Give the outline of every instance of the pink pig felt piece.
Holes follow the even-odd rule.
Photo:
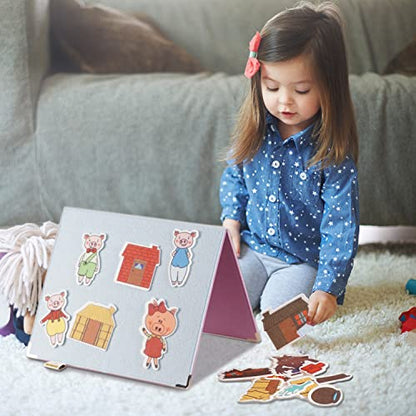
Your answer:
[[[197,230],[189,231],[183,231],[175,230],[173,243],[175,247],[171,254],[171,258],[169,270],[171,286],[175,287],[179,287],[183,286],[188,278],[192,261],[192,257],[193,255],[191,249],[195,244],[199,234]]]
[[[66,290],[59,293],[45,296],[45,299],[49,313],[41,319],[40,324],[45,325],[46,323],[46,331],[49,338],[50,345],[53,347],[62,346],[65,340],[65,336],[67,331],[67,321],[71,318],[65,313],[64,308],[66,304]]]
[[[106,240],[106,234],[95,235],[91,234],[84,234],[83,238],[84,250],[79,259],[77,265],[77,283],[80,285],[84,285],[89,286],[92,282],[100,270],[100,256],[99,254],[104,245],[104,241]]]
[[[147,304],[147,311],[144,317],[144,325],[141,329],[146,338],[142,352],[146,359],[143,366],[148,369],[152,365],[155,370],[159,370],[160,366],[159,361],[167,351],[167,343],[165,338],[173,334],[177,327],[177,315],[178,307],[168,308],[165,300],[159,300],[154,299]]]

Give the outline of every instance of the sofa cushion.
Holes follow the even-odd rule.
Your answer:
[[[136,73],[159,72],[183,72],[190,73],[201,72],[203,68],[189,53],[165,37],[145,15],[132,16],[109,7],[97,6],[83,6],[76,0],[50,0],[52,58],[54,71],[98,73]]]
[[[248,44],[256,30],[260,30],[267,20],[275,14],[288,7],[292,7],[298,2],[294,0],[219,0],[212,1],[201,0],[84,0],[88,4],[104,4],[124,11],[145,13],[154,19],[165,34],[177,44],[182,46],[201,62],[209,70],[213,72],[223,71],[229,74],[243,74],[248,54]],[[369,71],[381,73],[390,59],[405,46],[414,34],[414,23],[416,19],[415,0],[336,0],[346,21],[346,34],[350,73],[359,74]]]
[[[384,72],[385,74],[398,73],[409,76],[416,76],[416,36],[411,42],[390,61],[386,68]]]
[[[162,74],[108,76],[59,74],[46,79],[38,108],[37,155],[41,197],[46,211],[54,221],[59,220],[62,208],[66,205],[197,222],[219,223],[220,209],[218,193],[220,178],[224,165],[219,161],[229,143],[230,133],[248,81],[242,76]],[[416,79],[399,75],[379,76],[374,73],[361,76],[351,76],[350,81],[360,140],[360,154],[359,165],[361,223],[377,225],[415,225],[416,194],[414,190],[416,142],[416,125],[414,121],[414,109],[416,105]]]
[[[356,114],[359,139],[359,150],[360,154],[358,166],[360,191],[360,210],[361,224],[378,225],[415,225],[416,199],[414,180],[416,173],[415,157],[416,153],[416,126],[414,112],[416,105],[416,78],[396,74],[384,76],[370,73],[360,76],[350,75],[351,92]]]
[[[46,79],[38,108],[37,152],[41,195],[45,211],[57,222],[65,205],[188,221],[219,223],[218,187],[221,171],[219,159],[228,142],[231,128],[244,89],[241,77],[228,77],[223,74],[209,76],[205,73],[196,75],[168,74],[115,75],[65,74],[60,73]]]

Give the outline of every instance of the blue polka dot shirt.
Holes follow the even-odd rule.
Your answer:
[[[314,154],[313,140],[311,136],[313,125],[283,141],[277,127],[277,119],[267,113],[266,134],[260,149],[253,159],[239,167],[230,162],[223,173],[220,186],[220,201],[223,208],[221,220],[227,218],[238,220],[242,226],[241,236],[243,241],[255,251],[280,259],[290,264],[303,262],[311,265],[318,269],[313,291],[320,290],[336,295],[339,304],[343,303],[345,290],[352,268],[358,245],[359,221],[359,208],[357,171],[353,158],[347,157],[340,165],[331,165],[321,171],[316,167],[307,168],[308,162]]]

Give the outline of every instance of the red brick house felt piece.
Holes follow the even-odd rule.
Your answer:
[[[158,246],[154,245],[150,247],[137,245],[127,242],[121,255],[123,258],[116,280],[117,282],[132,285],[146,290],[150,289],[156,268],[160,263],[160,250]]]

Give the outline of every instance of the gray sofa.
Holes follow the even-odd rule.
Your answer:
[[[282,0],[108,0],[100,2],[130,12],[141,11],[152,17],[170,38],[200,60],[208,72],[193,75],[163,73],[124,75],[50,74],[48,0],[5,0],[0,3],[0,139],[1,145],[0,226],[59,219],[62,209],[66,205],[207,223],[219,223],[218,183],[223,167],[219,160],[228,142],[234,119],[248,83],[242,75],[247,55],[248,40],[274,13],[295,2]],[[416,225],[416,78],[397,75],[379,76],[390,59],[414,37],[415,0],[338,0],[346,21],[351,88],[357,118],[360,141],[360,164],[361,224],[390,225]]]

